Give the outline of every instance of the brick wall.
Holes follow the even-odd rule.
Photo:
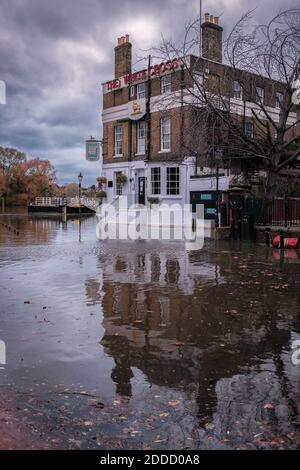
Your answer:
[[[115,48],[115,77],[116,79],[124,75],[131,73],[132,61],[132,45],[129,41],[129,36],[127,35],[121,38],[118,38],[118,44]]]
[[[209,91],[219,94],[230,99],[232,96],[234,79],[241,83],[243,91],[243,99],[249,102],[255,102],[255,91],[257,86],[264,88],[264,105],[274,108],[276,103],[275,91],[283,92],[285,87],[282,83],[269,80],[241,70],[234,70],[229,66],[206,59],[191,56],[191,68],[206,75],[205,87]],[[191,150],[192,129],[192,113],[190,109],[184,107],[184,128],[181,132],[181,108],[177,107],[168,111],[151,113],[151,159],[164,160],[170,160],[193,154]],[[117,161],[125,161],[129,159],[143,159],[147,156],[135,156],[137,148],[136,122],[126,121],[118,122],[105,123],[103,127],[104,139],[104,163],[111,163]],[[116,74],[127,74],[131,63],[131,45],[128,41],[116,47]],[[128,86],[103,95],[103,110],[128,103],[130,90]],[[164,116],[171,116],[171,152],[160,153],[160,119]],[[183,79],[185,87],[190,87],[193,83],[190,73],[186,70],[172,73],[172,92],[180,91]],[[114,129],[116,125],[123,125],[123,158],[114,159]],[[151,80],[151,98],[158,97],[161,93],[161,79],[158,77]],[[299,135],[300,125],[290,130],[288,138]],[[214,30],[212,34],[221,33],[217,24],[208,24],[208,30]],[[254,125],[254,137],[261,138],[261,131],[258,125]],[[242,120],[242,116],[237,116],[238,121]],[[130,152],[130,132],[131,134],[131,155]],[[146,100],[147,98],[147,81],[146,83]],[[136,99],[136,93],[131,99]],[[300,116],[299,106],[297,115]]]
[[[186,149],[182,149],[182,145],[180,145],[180,124],[181,120],[180,115],[177,109],[173,109],[173,110],[161,112],[156,112],[151,114],[151,159],[159,160],[164,159],[168,160],[177,159],[183,154],[187,155],[188,153]],[[104,164],[111,163],[118,161],[127,161],[129,158],[130,141],[129,137],[131,127],[131,158],[137,160],[145,159],[147,154],[134,156],[137,152],[137,123],[133,121],[115,121],[103,124],[104,142]],[[171,117],[171,152],[161,152],[161,117]],[[114,158],[115,150],[114,145],[115,127],[121,125],[123,130],[123,158]],[[185,113],[185,120],[189,119],[189,114],[187,110]],[[186,135],[186,139],[191,137]],[[145,142],[147,145],[147,137]]]

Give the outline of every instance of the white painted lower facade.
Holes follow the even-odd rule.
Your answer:
[[[151,199],[156,199],[159,204],[179,204],[183,206],[185,204],[190,204],[191,197],[190,192],[212,192],[217,190],[217,179],[215,175],[205,174],[205,172],[199,177],[195,177],[195,161],[194,157],[188,157],[178,164],[177,162],[137,161],[118,162],[107,164],[103,164],[102,174],[107,180],[105,189],[107,196],[105,203],[112,203],[121,195],[127,196],[129,204],[138,204],[140,192],[139,184],[141,178],[145,178],[145,205],[150,207]],[[179,174],[179,194],[169,194],[167,186],[167,168],[178,168]],[[152,191],[152,168],[159,168],[160,174],[160,193],[155,195]],[[218,180],[219,191],[224,192],[228,191],[230,182],[230,176],[223,174],[226,172],[221,171]],[[127,181],[121,188],[117,185],[116,176],[120,172],[126,175]]]

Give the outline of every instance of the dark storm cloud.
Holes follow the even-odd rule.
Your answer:
[[[130,32],[135,50],[148,48],[159,39],[161,33],[174,39],[180,38],[185,23],[198,15],[199,0],[109,0],[15,0],[0,0],[0,78],[7,83],[7,104],[0,107],[0,145],[13,146],[25,151],[28,155],[51,159],[56,168],[61,183],[74,180],[79,169],[84,173],[86,182],[92,184],[98,171],[98,165],[84,162],[84,139],[91,135],[101,136],[100,120],[101,112],[101,82],[111,78],[113,73],[113,48],[118,35]],[[282,6],[282,0],[203,0],[203,9],[222,16],[222,23],[226,33],[242,13],[257,6],[253,19],[261,22],[276,13],[281,7],[297,6],[297,1],[287,0]]]

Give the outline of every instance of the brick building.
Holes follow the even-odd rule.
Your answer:
[[[217,97],[219,92],[229,104],[230,110],[243,124],[246,135],[259,137],[260,129],[253,121],[252,110],[257,108],[257,100],[263,100],[274,122],[279,120],[279,102],[284,92],[283,84],[276,82],[239,70],[235,70],[222,63],[222,28],[217,17],[206,14],[202,29],[202,57],[190,56],[167,61],[136,72],[132,72],[132,46],[128,35],[120,38],[115,49],[115,79],[103,84],[103,167],[102,174],[106,179],[107,202],[112,203],[120,194],[127,195],[130,203],[138,203],[148,205],[152,202],[188,204],[192,202],[200,202],[205,204],[205,218],[214,220],[217,208],[216,200],[227,202],[230,187],[244,169],[238,159],[220,164],[215,161],[216,149],[225,148],[222,142],[228,144],[229,138],[215,122],[211,126],[207,120],[204,126],[195,125],[195,108],[193,100],[197,93],[197,79],[203,84]],[[293,111],[289,118],[289,123],[294,123],[297,117]],[[212,160],[207,158],[210,148],[214,148]],[[297,128],[292,128],[291,132],[296,132]]]

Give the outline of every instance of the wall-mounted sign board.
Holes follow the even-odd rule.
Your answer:
[[[100,141],[95,140],[97,139],[90,138],[90,139],[86,141],[86,160],[89,161],[93,162],[101,160],[100,159]]]

